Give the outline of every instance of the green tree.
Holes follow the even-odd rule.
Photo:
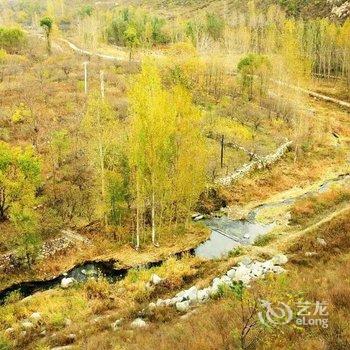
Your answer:
[[[16,147],[12,147],[8,144],[4,142],[0,142],[0,221],[3,221],[9,218],[9,214],[14,205],[21,205],[25,207],[34,207],[36,200],[36,191],[40,183],[41,179],[40,175],[41,171],[40,161],[31,148],[21,149]]]
[[[37,217],[34,211],[26,205],[22,205],[16,202],[11,209],[10,219],[14,226],[17,232],[16,240],[17,250],[17,255],[24,260],[26,265],[31,268],[39,252],[42,245],[41,239],[38,228],[38,222]]]
[[[50,56],[52,51],[51,48],[51,35],[53,27],[53,19],[50,17],[45,17],[40,20],[40,25],[43,29],[44,30],[47,42],[47,51]]]
[[[255,54],[250,54],[245,57],[239,62],[237,67],[241,77],[242,87],[243,92],[247,95],[249,100],[252,100],[254,95],[254,85],[255,81],[258,81],[258,87],[259,97],[261,98],[264,94],[269,77],[269,73],[271,70],[271,64],[269,60],[266,56]]]
[[[18,28],[12,28],[0,27],[0,49],[6,50],[9,53],[17,53],[21,50],[24,45],[26,41],[26,37],[24,31]]]
[[[223,19],[218,15],[213,13],[207,13],[206,20],[206,29],[209,35],[216,41],[222,39],[225,27],[225,23]]]
[[[129,25],[124,33],[125,39],[126,44],[129,49],[129,58],[131,61],[133,53],[136,47],[140,44],[137,31],[135,27],[131,25]]]

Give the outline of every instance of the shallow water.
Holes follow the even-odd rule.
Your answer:
[[[212,229],[210,239],[198,246],[195,250],[195,255],[207,259],[214,259],[219,258],[227,254],[228,252],[241,245],[248,245],[253,243],[259,236],[267,233],[272,230],[274,224],[265,225],[245,220],[232,220],[226,217],[216,218],[207,220],[204,222],[208,227]]]

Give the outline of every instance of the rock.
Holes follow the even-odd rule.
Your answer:
[[[39,312],[35,312],[30,315],[30,319],[36,323],[41,319],[41,314]]]
[[[235,276],[234,279],[236,281],[241,281],[246,280],[246,277],[250,275],[250,269],[248,268],[244,265],[240,265],[236,270]]]
[[[21,323],[22,328],[25,328],[23,329],[28,330],[34,328],[34,327],[33,323],[27,320],[23,321]]]
[[[186,299],[195,298],[197,294],[197,290],[198,291],[196,286],[193,286],[187,290],[184,291],[183,298]]]
[[[219,287],[220,284],[221,286],[221,282],[220,278],[214,278],[212,284],[213,287]]]
[[[15,331],[15,329],[11,327],[9,328],[7,328],[4,332],[5,335],[12,335]]]
[[[190,293],[188,294],[188,298],[191,304],[195,304],[198,300],[198,290],[195,286],[195,288],[192,287],[190,290]]]
[[[152,310],[156,308],[156,304],[153,302],[152,301],[149,305],[149,309]]]
[[[157,308],[158,307],[161,307],[166,306],[164,300],[160,299],[158,299],[156,303]]]
[[[209,299],[210,295],[210,288],[204,288],[206,289],[199,290],[197,294],[197,297],[199,302],[203,302]]]
[[[68,278],[63,278],[61,281],[61,287],[65,289],[73,285],[76,281],[74,278],[70,278],[70,277]]]
[[[192,220],[196,221],[199,221],[204,219],[204,215],[200,215],[196,217]]]
[[[246,266],[250,265],[252,263],[252,259],[250,257],[247,256],[243,257],[243,258],[240,263],[242,266],[242,264]]]
[[[308,257],[316,256],[317,254],[317,252],[305,252],[305,256]]]
[[[264,262],[260,264],[260,265],[265,273],[271,271],[274,266],[274,264],[272,260],[268,260]]]
[[[231,269],[227,272],[227,276],[231,279],[232,279],[234,278],[236,273],[236,269]]]
[[[40,335],[44,337],[44,335],[45,337],[47,333],[46,330],[44,330],[40,332]]]
[[[225,285],[230,286],[232,283],[231,278],[226,275],[225,275],[221,277],[220,280],[221,282],[220,283],[221,285]]]
[[[288,261],[288,257],[286,255],[282,254],[278,254],[272,258],[272,261],[274,265],[283,265],[287,263]]]
[[[74,342],[75,341],[77,337],[76,334],[72,333],[68,335],[67,338],[69,341]]]
[[[74,346],[72,345],[67,345],[65,346],[60,346],[52,348],[50,349],[53,350],[70,350],[74,348]]]
[[[147,326],[146,322],[142,319],[140,318],[135,319],[131,324],[131,327],[134,328],[143,328]]]
[[[209,294],[211,298],[212,296],[212,298],[216,296],[218,294],[219,290],[219,286],[215,285],[211,286],[209,289]]]
[[[190,306],[190,302],[188,301],[185,301],[181,302],[177,302],[176,305],[176,309],[180,312],[187,312],[189,310]]]
[[[264,273],[264,269],[261,264],[255,263],[250,267],[250,276],[256,278],[261,277]]]
[[[118,330],[120,325],[121,325],[122,321],[122,319],[119,319],[115,321],[116,322],[111,323],[111,327],[113,331],[114,331]]]
[[[280,274],[286,271],[280,266],[275,266],[272,268],[272,272],[277,273],[275,274]]]
[[[72,321],[68,318],[67,317],[64,321],[64,325],[67,327],[69,327],[72,323]]]
[[[153,285],[158,285],[162,280],[158,275],[154,274],[153,273],[150,280]]]
[[[327,242],[322,238],[317,238],[317,243],[322,246],[327,246]]]
[[[248,234],[246,234],[242,237],[245,239],[249,239],[250,237],[250,235]]]

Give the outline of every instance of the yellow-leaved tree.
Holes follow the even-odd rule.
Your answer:
[[[198,198],[205,185],[204,144],[200,130],[200,113],[192,103],[191,95],[183,88],[177,87],[169,91],[163,86],[158,69],[151,61],[147,61],[142,65],[142,70],[135,80],[129,92],[131,118],[129,135],[129,159],[134,207],[136,211],[136,249],[140,244],[140,234],[143,222],[149,223],[151,227],[151,235],[153,244],[157,245],[158,226],[170,221],[185,221],[191,208]]]

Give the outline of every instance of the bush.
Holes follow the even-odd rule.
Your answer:
[[[0,27],[0,48],[10,53],[18,53],[24,46],[26,42],[26,37],[24,31],[18,28],[10,28]]]

